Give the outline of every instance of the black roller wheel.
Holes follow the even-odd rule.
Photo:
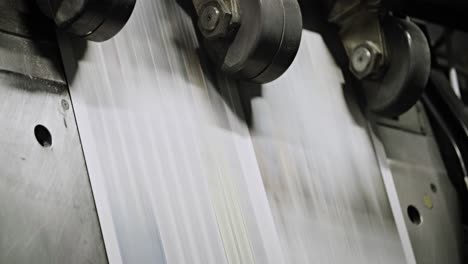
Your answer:
[[[241,13],[241,25],[234,37],[232,39],[210,40],[205,40],[205,45],[207,49],[214,61],[223,71],[236,78],[261,83],[266,83],[275,80],[285,72],[291,64],[297,53],[300,44],[302,32],[302,19],[300,9],[297,0],[239,0]]]
[[[431,59],[429,45],[425,35],[419,27],[410,21],[388,16],[383,22],[385,38],[389,55],[389,62],[388,67],[383,76],[377,81],[364,81],[364,86],[368,107],[371,111],[383,116],[390,117],[396,117],[409,110],[420,98],[424,91],[429,77],[431,66]]]
[[[43,13],[53,20],[59,29],[66,31],[78,37],[93,41],[101,42],[109,39],[116,35],[124,26],[130,17],[137,0],[36,0]]]

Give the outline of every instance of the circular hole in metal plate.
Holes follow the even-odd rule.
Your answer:
[[[49,130],[44,126],[39,124],[34,128],[34,132],[36,139],[40,145],[46,148],[52,146],[52,136]]]
[[[423,220],[421,215],[419,211],[415,206],[411,205],[409,207],[408,205],[407,212],[408,216],[411,222],[416,225],[421,225]]]
[[[433,183],[431,183],[430,186],[430,188],[433,193],[437,193],[437,186]]]

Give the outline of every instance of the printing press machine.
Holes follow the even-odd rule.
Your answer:
[[[287,263],[405,263],[462,264],[468,262],[468,43],[467,2],[462,0],[21,0],[0,0],[0,256],[1,264],[108,263],[198,263],[202,264]]]

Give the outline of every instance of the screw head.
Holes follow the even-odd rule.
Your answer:
[[[353,70],[357,73],[362,73],[366,72],[371,65],[372,59],[372,53],[367,47],[361,46],[354,50],[351,57],[351,65]]]
[[[201,12],[200,18],[200,27],[204,30],[211,32],[215,30],[219,23],[220,19],[220,11],[217,7],[212,5],[207,5],[209,6],[205,6]]]

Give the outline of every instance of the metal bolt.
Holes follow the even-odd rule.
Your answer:
[[[357,78],[361,80],[379,72],[383,69],[384,63],[384,59],[383,54],[375,44],[369,41],[367,41],[356,47],[351,53],[350,56],[350,63],[349,67],[351,71]]]
[[[210,32],[215,30],[219,23],[220,19],[220,11],[217,7],[212,5],[208,5],[202,9],[200,17],[200,25],[202,30],[205,30]]]
[[[370,65],[371,67],[372,57],[372,53],[367,47],[361,46],[354,50],[351,57],[351,65],[353,70],[357,73],[364,73],[369,70]]]

